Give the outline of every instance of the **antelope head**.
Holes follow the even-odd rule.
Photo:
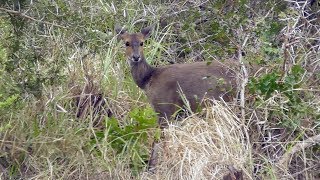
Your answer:
[[[125,44],[126,47],[126,51],[125,51],[127,58],[128,61],[131,66],[139,62],[145,58],[143,52],[144,41],[150,36],[151,31],[151,27],[147,27],[142,29],[139,33],[135,33],[129,34],[126,30],[122,28],[116,27],[116,33],[118,34],[118,38],[122,39]]]

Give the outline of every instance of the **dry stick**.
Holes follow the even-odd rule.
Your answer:
[[[248,73],[246,68],[242,60],[242,50],[245,46],[249,37],[248,35],[247,35],[241,47],[239,45],[238,48],[238,55],[239,61],[241,65],[241,70],[243,74],[243,78],[240,89],[240,104],[241,110],[242,122],[244,125],[245,119],[245,89],[246,85],[248,82]]]
[[[283,80],[286,75],[287,71],[287,63],[289,63],[289,54],[288,50],[289,46],[289,28],[288,26],[287,31],[288,32],[284,33],[284,42],[282,47],[284,55],[283,64],[282,71],[283,71],[281,76],[281,80]]]
[[[7,9],[3,8],[0,7],[0,11],[4,11],[10,14],[12,14],[23,17],[23,18],[27,19],[40,23],[42,23],[58,27],[66,29],[67,27],[56,24],[50,22],[44,21],[39,20],[24,14],[24,13],[17,11]]]
[[[227,38],[237,47],[238,53],[237,51],[238,56],[238,60],[239,60],[241,66],[241,70],[243,73],[243,79],[240,88],[240,105],[241,111],[242,123],[244,126],[245,122],[245,89],[246,85],[248,82],[248,73],[246,68],[242,60],[242,50],[245,46],[249,37],[249,35],[247,35],[244,40],[242,45],[240,46],[233,38],[229,37]]]
[[[320,143],[320,134],[313,136],[303,141],[296,144],[289,150],[284,154],[278,162],[278,167],[285,167],[283,168],[288,169],[288,167],[289,159],[290,159],[292,155],[296,153],[313,145],[313,144]]]

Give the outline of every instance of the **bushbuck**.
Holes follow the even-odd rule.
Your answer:
[[[124,41],[126,48],[126,54],[128,63],[130,66],[132,76],[135,82],[145,93],[154,110],[158,113],[159,118],[158,118],[161,129],[167,125],[166,120],[172,118],[175,113],[184,106],[187,100],[192,111],[195,111],[199,106],[204,98],[219,99],[220,97],[229,102],[234,96],[236,80],[236,74],[234,70],[227,65],[232,65],[236,64],[230,60],[223,62],[216,61],[208,62],[198,62],[187,64],[175,64],[158,67],[153,67],[147,63],[143,51],[144,41],[150,36],[151,31],[151,27],[147,27],[141,30],[141,32],[129,34],[123,29],[117,27],[116,31],[120,39]]]
[[[173,115],[187,104],[192,111],[196,111],[204,98],[218,99],[222,98],[226,101],[230,101],[232,98],[235,91],[236,77],[235,79],[236,74],[234,70],[227,65],[236,63],[231,61],[226,61],[223,63],[218,61],[206,62],[198,62],[187,64],[175,64],[158,67],[153,67],[147,63],[143,51],[144,41],[150,36],[152,27],[143,28],[140,33],[127,33],[125,29],[116,27],[116,32],[119,38],[123,40],[126,47],[126,54],[128,63],[130,66],[132,76],[135,82],[145,93],[154,110],[158,113],[158,121],[160,128],[165,128],[167,125],[167,120],[174,118]],[[155,148],[159,148],[156,142],[153,145],[153,151],[149,163],[149,169],[155,166],[157,157]]]

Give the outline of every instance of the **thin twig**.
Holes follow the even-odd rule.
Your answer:
[[[284,33],[284,42],[282,46],[283,51],[284,55],[282,71],[281,80],[283,80],[287,73],[287,63],[289,63],[289,49],[288,51],[289,45],[289,27],[287,27],[287,31],[288,32]]]
[[[278,162],[279,165],[287,169],[287,168],[289,161],[289,160],[292,156],[294,154],[315,144],[320,143],[320,134],[313,136],[305,140],[294,145],[291,149],[286,152]]]
[[[294,177],[298,176],[298,175],[303,173],[311,169],[315,168],[320,167],[320,164],[316,164],[312,166],[304,169],[301,171],[295,173],[290,176]]]
[[[24,13],[17,11],[7,9],[3,8],[0,7],[0,11],[4,11],[10,14],[13,14],[24,18],[30,20],[40,23],[46,24],[62,28],[66,29],[67,27],[56,24],[46,21],[39,20],[24,14]]]

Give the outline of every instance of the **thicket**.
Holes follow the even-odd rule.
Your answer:
[[[132,32],[139,31],[143,26],[152,25],[155,30],[146,45],[145,52],[148,62],[156,66],[175,63],[232,59],[243,62],[241,67],[239,89],[243,93],[238,101],[229,105],[236,115],[242,119],[243,130],[248,134],[247,140],[251,146],[251,161],[245,166],[251,174],[245,174],[249,178],[260,178],[264,179],[282,177],[296,179],[319,179],[320,145],[319,147],[320,117],[320,6],[318,1],[311,0],[299,1],[218,0],[210,1],[118,1],[114,2],[93,0],[73,1],[58,0],[52,1],[0,0],[0,178],[8,179],[43,178],[117,178],[140,177],[146,166],[151,144],[154,138],[159,138],[159,132],[156,127],[156,116],[148,104],[144,95],[136,86],[131,78],[123,52],[122,44],[117,41],[114,30],[116,25],[125,26]]]

